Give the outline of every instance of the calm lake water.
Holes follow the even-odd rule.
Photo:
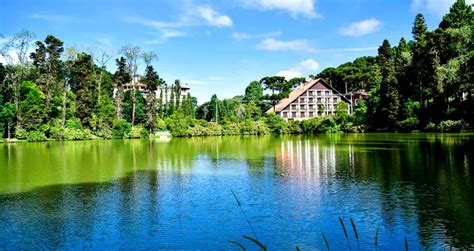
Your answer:
[[[331,249],[374,250],[376,229],[379,228],[378,249],[405,249],[405,236],[411,250],[450,247],[474,248],[474,134],[339,134],[333,135],[281,137],[238,137],[178,139],[165,143],[154,140],[133,140],[0,144],[0,250],[27,249],[237,249],[229,240],[235,240],[254,250],[256,246],[244,239],[242,235],[255,236],[245,218],[247,217],[259,240],[272,249],[326,249],[322,234],[326,236]],[[349,218],[354,220],[360,238],[357,242]],[[338,217],[342,217],[348,232],[346,240]],[[231,188],[240,201],[244,214],[231,193]]]

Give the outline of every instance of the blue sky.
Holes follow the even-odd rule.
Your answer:
[[[221,98],[228,98],[242,93],[249,82],[270,75],[278,74],[290,77],[319,73],[324,68],[338,65],[364,55],[375,55],[378,47],[386,37],[393,44],[397,44],[401,36],[411,39],[411,27],[416,12],[424,13],[430,28],[435,28],[454,0],[263,0],[220,0],[216,1],[196,0],[44,0],[2,0],[0,20],[0,33],[7,38],[24,28],[34,31],[40,40],[50,33],[64,41],[66,47],[75,46],[83,50],[93,46],[99,50],[117,51],[124,44],[136,45],[147,51],[154,51],[159,59],[154,65],[160,76],[170,83],[177,78],[190,85],[192,94],[198,98],[199,103],[205,102],[215,93]],[[110,62],[108,69],[115,72],[115,62]]]

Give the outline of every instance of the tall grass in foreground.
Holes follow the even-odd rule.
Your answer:
[[[268,250],[267,246],[262,243],[258,238],[255,231],[242,206],[237,196],[234,191],[230,189],[232,194],[246,221],[253,234],[254,237],[243,235],[242,237],[247,240],[256,245],[260,249],[266,251]],[[343,232],[348,244],[348,249],[351,250],[348,233],[342,217],[338,217]],[[353,229],[355,239],[357,240],[358,248],[360,251],[359,240],[359,234],[355,223],[353,219],[349,218],[351,225]],[[246,250],[246,247],[242,243],[235,240],[229,240],[228,242],[238,247],[242,250]],[[330,243],[325,234],[322,232],[322,239],[324,242],[326,249],[330,251]],[[379,228],[377,226],[375,233],[375,238],[374,247],[376,251],[378,248]],[[404,237],[405,250],[407,251],[409,250],[408,241],[407,237]],[[297,245],[296,247],[297,251],[301,250]]]

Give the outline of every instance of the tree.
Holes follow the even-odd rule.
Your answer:
[[[76,102],[77,108],[76,113],[76,117],[80,119],[83,126],[90,128],[91,126],[91,121],[95,106],[94,101],[93,90],[95,89],[93,76],[92,72],[93,72],[94,65],[93,60],[91,56],[85,53],[80,53],[77,57],[72,66],[72,70],[71,89],[75,92],[76,96]]]
[[[210,121],[214,120],[214,122],[218,123],[219,119],[219,99],[218,99],[216,94],[214,94],[211,98],[210,102],[209,103],[209,109]]]
[[[174,86],[175,98],[175,110],[178,110],[180,105],[181,93],[181,82],[178,78],[177,80],[175,80]]]
[[[116,63],[118,68],[114,75],[114,80],[116,88],[115,98],[116,114],[116,119],[119,120],[123,118],[123,113],[122,102],[123,98],[124,84],[125,84],[129,83],[131,78],[129,74],[126,69],[126,60],[124,57],[120,57],[122,58],[116,60]]]
[[[46,96],[46,111],[50,116],[51,112],[51,102],[55,94],[65,90],[62,87],[60,79],[61,63],[61,55],[64,50],[63,42],[57,38],[49,34],[45,39],[43,44],[41,41],[36,41],[37,48],[35,50],[30,56],[33,61],[33,65],[38,69],[39,73],[37,84]]]
[[[171,85],[170,92],[170,96],[169,101],[167,107],[167,115],[170,116],[174,114],[175,110],[175,85]]]
[[[159,77],[151,65],[148,65],[146,71],[145,77],[144,79],[144,83],[147,87],[147,101],[146,114],[147,112],[146,127],[151,134],[155,128],[155,126],[157,115],[156,97],[156,93],[158,86],[159,81]]]
[[[384,40],[383,44],[379,47],[378,54],[378,60],[381,67],[382,77],[382,82],[380,88],[380,104],[378,120],[378,124],[383,127],[394,128],[398,120],[399,108],[399,103],[398,82],[396,76],[395,66],[392,54],[392,49],[388,40]]]
[[[260,84],[263,85],[265,90],[270,90],[271,94],[264,95],[264,99],[268,101],[272,104],[274,111],[275,109],[276,102],[282,99],[287,97],[293,88],[300,84],[305,78],[295,78],[288,81],[285,80],[285,77],[277,76],[273,76],[271,77],[265,77],[260,80]]]
[[[410,82],[409,73],[412,61],[412,55],[409,47],[405,39],[401,38],[398,45],[395,50],[395,56],[394,60],[396,71],[397,76],[397,80],[400,86],[400,93],[403,100],[407,100],[410,96],[412,91],[412,86]]]
[[[145,64],[147,67],[151,65],[152,62],[158,59],[157,54],[155,52],[149,51],[150,52],[145,51],[143,53],[142,51],[141,57],[145,63]]]
[[[22,114],[21,119],[18,123],[20,128],[24,129],[28,131],[38,130],[47,118],[47,114],[45,108],[45,96],[43,92],[31,81],[26,81],[21,84],[20,89],[20,98],[19,111]]]
[[[131,122],[133,128],[135,122],[136,100],[136,88],[135,84],[137,83],[137,75],[138,59],[141,55],[141,51],[140,47],[131,45],[132,44],[128,44],[123,46],[122,47],[120,51],[124,54],[124,55],[127,60],[128,64],[127,68],[130,75],[131,75],[132,93],[131,98],[132,96],[132,107]]]
[[[439,26],[439,27],[443,29],[452,28],[461,28],[465,26],[469,26],[473,25],[474,21],[474,12],[471,6],[467,4],[465,0],[457,0],[450,9],[449,13],[444,16],[442,21]]]
[[[257,81],[253,81],[246,87],[245,92],[244,101],[248,103],[255,102],[259,102],[262,100],[263,96],[263,89],[261,84]]]
[[[18,121],[21,121],[21,115],[19,107],[20,99],[20,85],[23,80],[25,80],[30,71],[30,65],[28,62],[29,56],[28,54],[36,35],[32,32],[27,30],[23,30],[18,33],[14,34],[12,38],[3,43],[0,48],[0,54],[5,60],[8,67],[6,67],[7,72],[4,81],[9,83],[13,94],[13,101],[15,105],[17,127],[19,126]],[[16,59],[12,56],[16,54]]]

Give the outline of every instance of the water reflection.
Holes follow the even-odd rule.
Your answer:
[[[226,241],[251,232],[230,192],[230,188],[236,191],[261,240],[274,249],[293,249],[295,245],[308,249],[325,249],[320,233],[325,233],[334,249],[362,248],[371,250],[376,227],[380,230],[379,242],[381,250],[404,246],[403,239],[406,235],[412,248],[474,247],[474,229],[467,223],[474,222],[473,174],[474,152],[474,134],[441,135],[437,134],[358,134],[354,135],[323,135],[315,137],[244,137],[175,139],[169,143],[150,140],[72,142],[53,142],[33,144],[0,145],[0,249],[24,249],[34,247],[39,249],[160,248],[164,249],[209,248],[230,248]],[[350,216],[356,222],[361,240],[357,244],[353,237],[347,243],[338,221],[339,216],[344,218],[348,227]]]

